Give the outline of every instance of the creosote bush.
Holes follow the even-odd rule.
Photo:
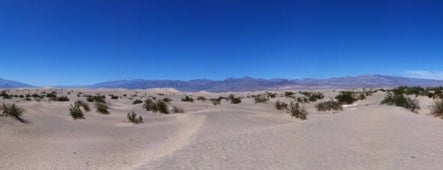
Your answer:
[[[181,108],[179,108],[175,106],[172,108],[172,113],[184,113],[184,110]]]
[[[141,115],[140,114],[137,118],[137,114],[134,112],[128,112],[127,114],[127,118],[129,122],[136,124],[143,123],[143,119]]]
[[[219,98],[213,98],[209,100],[211,101],[213,105],[220,105],[221,103],[221,99]]]
[[[206,98],[202,96],[199,96],[198,95],[197,100],[205,102],[203,101],[206,101]]]
[[[396,94],[388,93],[385,97],[381,103],[382,104],[392,105],[396,106],[403,107],[414,112],[421,108],[419,106],[418,100],[409,98],[402,94],[398,93]]]
[[[139,99],[137,99],[133,101],[133,104],[139,104],[143,103],[143,101]]]
[[[241,103],[241,98],[240,97],[236,98],[235,97],[230,99],[232,105],[233,104],[237,104]]]
[[[22,114],[24,113],[24,109],[23,109],[19,107],[14,104],[4,104],[4,102],[0,108],[1,112],[3,116],[10,116],[23,123],[24,123],[28,122],[22,118]]]
[[[73,119],[84,119],[84,115],[82,111],[81,110],[79,105],[77,105],[73,104],[75,105],[70,105],[70,115],[71,115]]]
[[[267,96],[263,95],[258,95],[254,96],[254,99],[255,103],[265,103],[270,100],[269,99]]]
[[[83,109],[87,112],[91,111],[90,110],[89,104],[83,101],[79,100],[77,100],[74,104],[74,105],[79,107],[83,107]]]
[[[315,102],[316,100],[320,100],[324,98],[324,95],[322,93],[318,92],[312,92],[304,91],[300,91],[299,93],[305,96],[309,99],[310,102]]]
[[[109,110],[108,112],[109,107],[106,103],[98,102],[96,100],[95,105],[97,112],[104,114],[109,114]]]
[[[354,92],[350,91],[341,91],[335,98],[341,105],[346,104],[352,104],[356,101],[359,99],[354,96]]]
[[[143,109],[144,108],[148,111],[164,113],[165,114],[169,114],[170,112],[167,103],[161,100],[154,101],[151,99],[146,99],[143,105]]]
[[[181,99],[181,101],[186,102],[194,102],[194,99],[193,98],[188,96],[187,94],[185,97]]]
[[[288,104],[284,102],[278,101],[275,103],[275,108],[278,110],[284,110],[288,109]]]
[[[315,107],[316,107],[318,111],[332,111],[330,110],[337,111],[342,110],[342,106],[336,101],[331,101],[333,100],[329,101],[321,102],[315,105]]]
[[[307,118],[307,114],[308,114],[305,108],[299,105],[299,103],[297,103],[291,102],[289,106],[289,112],[293,117],[298,118],[302,120],[306,120]]]
[[[431,114],[435,116],[436,117],[443,118],[443,100],[437,100],[437,102],[436,100],[432,106],[431,110]]]

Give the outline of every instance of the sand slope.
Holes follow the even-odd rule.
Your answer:
[[[443,169],[443,120],[430,116],[425,113],[416,114],[398,107],[378,105],[384,94],[378,94],[334,114],[325,112],[316,112],[312,104],[305,105],[310,113],[307,120],[303,121],[289,117],[287,113],[275,110],[272,105],[276,98],[265,104],[256,104],[250,99],[244,99],[241,104],[236,105],[225,102],[218,106],[214,106],[209,102],[180,103],[180,94],[174,92],[172,104],[185,108],[187,112],[182,114],[163,115],[144,111],[140,105],[133,105],[126,98],[111,101],[111,115],[100,115],[94,111],[86,113],[86,120],[72,120],[67,110],[71,102],[17,102],[27,110],[25,118],[31,120],[31,124],[23,125],[9,118],[0,117],[0,169]],[[125,122],[127,110],[133,110],[143,115],[146,123],[135,125]],[[200,95],[218,96],[210,93]],[[121,94],[130,92],[122,90]]]

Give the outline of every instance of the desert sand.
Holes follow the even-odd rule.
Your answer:
[[[57,91],[57,95],[67,95],[71,100],[67,102],[51,101],[26,101],[20,98],[0,99],[0,103],[15,103],[26,111],[22,117],[30,122],[23,124],[9,117],[0,117],[0,169],[171,169],[352,169],[443,169],[443,120],[429,115],[429,109],[433,99],[418,97],[421,108],[417,114],[400,107],[379,105],[386,93],[378,92],[335,113],[317,111],[313,103],[303,104],[309,114],[307,120],[296,119],[283,111],[276,110],[273,105],[277,100],[290,102],[292,99],[280,96],[283,92],[278,92],[278,96],[265,103],[254,103],[253,98],[243,98],[241,104],[232,104],[222,99],[221,105],[214,105],[209,101],[181,102],[183,95],[211,97],[226,96],[232,93],[211,93],[207,92],[191,93],[180,92],[171,89],[136,90],[112,89],[95,90],[83,89],[10,89],[10,94],[24,94]],[[94,95],[98,93],[106,95],[113,94],[121,97],[115,101],[107,96],[106,100],[110,105],[110,115],[97,114],[91,103],[92,112],[85,112],[85,119],[73,120],[69,113],[69,106],[76,100],[87,100],[83,96],[77,97],[78,93]],[[166,97],[172,99],[171,104],[184,109],[186,113],[172,114],[163,114],[146,111],[141,104],[133,105],[133,100],[138,99],[145,100],[147,96]],[[143,116],[144,123],[134,124],[128,122],[125,115],[131,110]],[[328,100],[336,95],[338,90],[324,90],[325,97],[322,101]],[[258,94],[263,92],[237,92],[232,94],[245,97],[250,94]]]

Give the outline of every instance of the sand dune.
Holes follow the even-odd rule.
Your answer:
[[[337,113],[315,111],[314,104],[304,104],[310,114],[305,121],[293,118],[286,113],[273,108],[273,103],[277,100],[289,100],[282,98],[271,99],[268,103],[254,103],[253,99],[245,98],[237,105],[222,101],[221,105],[213,106],[210,101],[189,103],[179,101],[184,93],[156,90],[152,91],[104,90],[95,91],[83,89],[72,90],[72,95],[67,94],[68,90],[61,90],[58,94],[66,94],[71,98],[71,102],[37,101],[25,101],[14,99],[18,105],[26,110],[24,118],[32,122],[25,125],[6,117],[0,117],[0,169],[443,169],[443,146],[441,142],[443,138],[443,120],[427,115],[431,100],[419,97],[422,107],[418,115],[403,108],[379,104],[385,93],[380,92]],[[111,115],[102,115],[94,111],[85,113],[86,120],[72,120],[67,109],[74,100],[85,98],[75,96],[79,90],[86,94],[103,94],[128,95],[117,100],[106,99],[111,103]],[[163,93],[173,100],[171,104],[185,109],[186,113],[165,115],[146,111],[139,105],[133,105],[129,98],[142,98],[160,95],[156,93]],[[142,115],[146,122],[136,125],[126,122],[127,111],[134,111]],[[227,94],[205,93],[197,93],[209,98]],[[326,101],[337,93],[332,91],[324,91]],[[235,96],[246,96],[250,93],[236,93]],[[0,102],[12,102],[1,98]]]

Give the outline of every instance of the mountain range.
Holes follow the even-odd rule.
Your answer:
[[[303,89],[336,89],[359,88],[385,88],[401,86],[421,86],[426,87],[439,86],[443,86],[443,80],[418,79],[394,76],[380,75],[363,75],[361,76],[356,76],[342,77],[323,79],[264,79],[247,77],[239,78],[230,78],[223,80],[218,80],[198,79],[185,81],[179,80],[145,80],[141,79],[131,80],[121,80],[104,82],[92,85],[80,86],[72,86],[70,87],[85,88],[114,88],[137,89],[162,88],[173,88],[182,91],[190,92],[203,91],[215,92],[238,91],[276,90]],[[18,88],[35,87],[31,85],[14,81],[0,79],[0,88]]]

